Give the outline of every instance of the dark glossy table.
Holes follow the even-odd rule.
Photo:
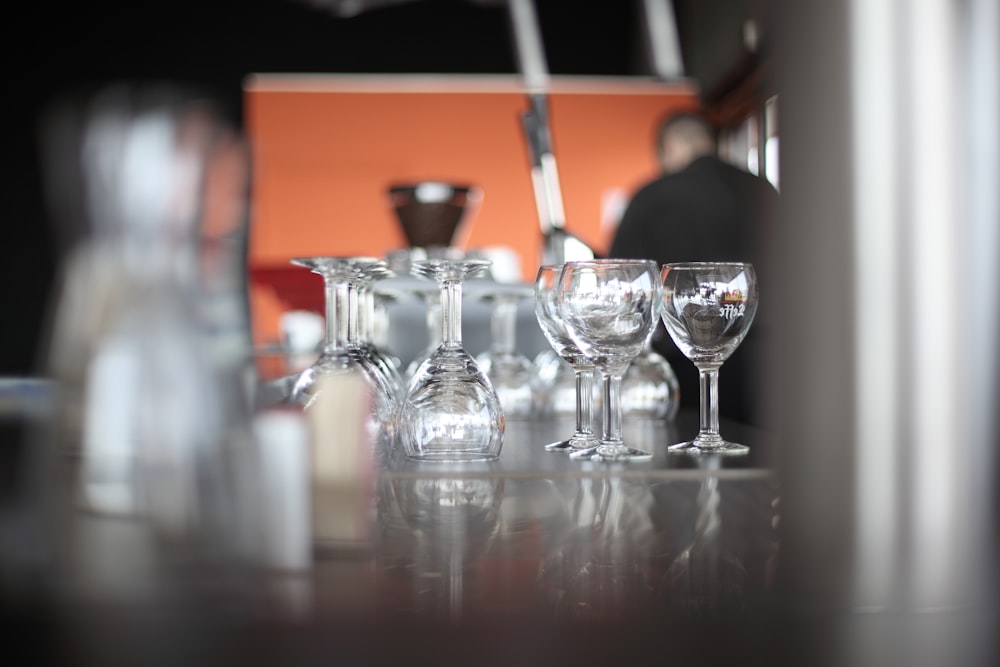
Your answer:
[[[995,610],[985,589],[985,605],[909,613],[906,608],[857,609],[822,594],[837,584],[841,550],[831,544],[830,555],[803,553],[803,529],[826,537],[824,519],[788,504],[790,479],[769,433],[723,421],[722,435],[751,446],[749,456],[720,458],[667,454],[667,445],[696,433],[698,414],[683,412],[672,422],[625,419],[625,440],[654,454],[651,461],[614,465],[575,461],[543,449],[546,443],[566,438],[574,425],[565,421],[508,422],[502,456],[492,464],[428,465],[391,458],[364,484],[328,506],[349,519],[337,539],[316,542],[299,568],[278,568],[236,555],[150,538],[149,527],[135,518],[75,513],[71,520],[76,538],[55,549],[39,514],[14,485],[5,489],[0,516],[0,616],[7,650],[27,664],[113,665],[648,665],[766,665],[858,667],[893,665],[992,667]],[[263,487],[254,493],[267,506],[277,501]]]
[[[47,582],[39,615],[19,618],[46,639],[35,645],[39,659],[94,664],[136,664],[153,655],[166,664],[433,664],[431,660],[463,664],[593,664],[679,657],[742,656],[743,662],[776,661],[778,644],[772,643],[779,544],[780,495],[772,444],[764,432],[724,421],[722,435],[752,446],[749,456],[720,457],[667,454],[667,445],[695,434],[698,414],[683,412],[673,421],[625,419],[624,434],[629,444],[653,452],[652,461],[614,464],[575,461],[543,447],[572,433],[573,423],[559,420],[508,422],[501,459],[488,464],[420,464],[392,458],[376,474],[365,522],[350,538],[316,545],[310,566],[294,570],[264,569],[240,562],[173,563],[170,574],[145,590],[118,591],[66,578]],[[120,519],[92,516],[81,518],[83,541],[117,568],[142,567],[113,555],[127,551],[142,527]],[[105,582],[113,582],[118,572],[104,572]]]
[[[509,421],[500,460],[490,464],[441,465],[391,461],[377,481],[377,512],[368,553],[371,575],[365,595],[379,614],[417,615],[448,620],[542,614],[556,618],[612,619],[677,611],[746,611],[767,603],[778,547],[779,488],[768,461],[768,444],[759,432],[730,425],[725,435],[754,441],[750,457],[700,457],[666,453],[667,445],[697,429],[695,415],[683,414],[674,424],[659,420],[630,420],[625,425],[625,440],[654,454],[650,462],[615,464],[573,461],[563,454],[547,452],[543,446],[572,432],[572,423]],[[358,609],[337,595],[324,597],[323,587],[314,588],[320,608]],[[313,576],[336,569],[339,562],[318,558]]]

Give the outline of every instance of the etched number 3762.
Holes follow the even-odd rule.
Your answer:
[[[731,320],[743,316],[745,312],[746,304],[741,303],[739,304],[726,304],[721,307],[721,314],[724,319]]]

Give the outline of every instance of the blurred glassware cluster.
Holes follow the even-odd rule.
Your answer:
[[[506,421],[571,417],[575,411],[573,371],[546,346],[534,312],[537,295],[507,248],[463,249],[456,242],[483,194],[476,186],[433,182],[390,186],[390,201],[408,238],[428,241],[376,257],[320,255],[289,260],[323,280],[325,311],[290,310],[280,315],[281,340],[273,347],[285,361],[280,374],[262,375],[252,336],[248,283],[251,153],[245,137],[212,97],[182,84],[120,84],[65,98],[45,119],[47,196],[62,252],[38,381],[44,382],[45,407],[31,423],[30,444],[37,484],[32,490],[43,528],[29,568],[61,592],[90,598],[182,595],[191,578],[225,581],[259,569],[296,572],[309,567],[317,548],[362,548],[372,539],[369,515],[376,471],[398,453],[451,461],[454,450],[434,450],[444,441],[463,448],[460,460],[490,460],[499,456]],[[622,395],[625,414],[669,420],[676,409],[676,383],[668,366],[647,349]],[[415,353],[394,349],[394,314],[403,306],[420,311],[417,328],[403,332],[409,343],[427,337]],[[444,386],[456,418],[429,420],[418,409]],[[462,343],[463,328],[479,345],[474,354]],[[463,322],[462,304],[479,309]]]
[[[283,316],[281,345],[286,358],[284,374],[265,381],[267,401],[308,406],[313,376],[330,371],[332,350],[346,358],[353,355],[358,369],[368,368],[375,397],[368,425],[380,461],[392,446],[398,424],[398,400],[412,383],[419,368],[443,343],[445,330],[443,286],[424,272],[429,263],[486,262],[486,270],[462,279],[462,342],[499,397],[504,420],[569,419],[577,415],[576,382],[572,367],[554,352],[536,319],[537,285],[521,280],[520,269],[510,258],[510,248],[463,248],[473,220],[484,199],[482,190],[474,184],[436,181],[393,182],[387,186],[386,202],[396,217],[406,246],[389,250],[382,257],[334,256],[291,259],[292,263],[324,276],[323,312],[290,311]],[[679,385],[670,364],[648,344],[628,368],[622,382],[622,413],[630,417],[673,420],[679,405]],[[598,414],[604,402],[599,383],[594,381],[593,403]],[[310,339],[311,350],[291,343]]]

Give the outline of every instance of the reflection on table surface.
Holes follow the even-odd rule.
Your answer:
[[[149,562],[133,550],[145,529],[141,523],[93,515],[78,521],[77,544],[87,546],[86,582],[50,582],[58,601],[71,601],[57,612],[60,650],[94,652],[95,664],[126,663],[154,647],[165,648],[186,639],[192,660],[223,653],[216,664],[236,655],[251,660],[271,652],[324,647],[332,636],[370,657],[356,642],[377,640],[382,629],[433,652],[439,639],[490,645],[508,632],[541,632],[550,648],[566,641],[561,629],[579,624],[621,634],[669,621],[675,625],[716,620],[737,629],[756,622],[772,607],[778,556],[779,490],[764,434],[735,424],[723,424],[727,437],[744,439],[754,453],[748,457],[700,457],[666,453],[667,446],[697,428],[697,416],[682,412],[674,423],[655,420],[625,422],[625,439],[654,453],[653,461],[619,464],[580,462],[543,448],[572,430],[572,422],[509,422],[500,460],[476,464],[431,464],[392,457],[373,479],[365,525],[343,540],[314,544],[310,565],[294,570],[266,570],[229,563],[172,562],[146,585],[132,588],[124,595],[112,586],[126,573],[136,582]],[[571,641],[566,654],[583,658],[578,649],[598,640],[596,636]],[[122,628],[143,632],[144,647],[123,638]],[[390,661],[383,646],[373,654]],[[598,645],[614,646],[606,635]]]
[[[574,423],[569,419],[545,419],[529,421],[508,420],[502,453],[495,470],[497,474],[584,475],[603,475],[637,477],[668,477],[667,471],[691,470],[694,476],[703,476],[709,472],[725,476],[769,476],[776,462],[773,442],[766,431],[742,424],[724,421],[719,428],[724,437],[750,445],[749,455],[716,457],[668,453],[667,446],[694,436],[698,430],[698,415],[696,411],[682,410],[673,420],[630,418],[623,419],[623,440],[630,446],[652,452],[652,461],[633,461],[613,464],[571,460],[563,454],[544,451],[544,444],[564,439],[573,433]],[[400,472],[396,467],[390,466],[389,474]],[[437,468],[448,473],[448,468]],[[600,433],[599,423],[595,428]]]
[[[445,476],[406,464],[379,477],[377,531],[374,547],[372,591],[396,613],[420,613],[454,620],[469,616],[541,614],[555,618],[620,620],[683,613],[745,613],[767,608],[777,556],[778,487],[767,469],[725,468],[723,460],[702,458],[696,467],[672,467],[666,459],[645,466],[572,463],[563,455],[546,453],[538,466],[524,465],[538,460],[538,442],[520,451],[515,440],[506,459],[465,475],[453,470]],[[662,434],[662,427],[645,424],[651,438]]]

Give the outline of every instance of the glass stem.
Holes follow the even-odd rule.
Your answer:
[[[389,316],[388,307],[378,295],[375,295],[372,306],[372,312],[371,341],[375,347],[382,349],[388,348]]]
[[[364,283],[360,283],[355,287],[358,315],[358,325],[355,337],[355,343],[362,345],[371,344],[374,312],[374,295],[368,284]]]
[[[499,295],[494,303],[491,322],[492,352],[497,355],[512,355],[515,350],[517,302]]]
[[[332,352],[344,350],[349,339],[349,318],[348,313],[349,305],[348,284],[328,276],[325,280],[325,289],[326,293],[325,302],[325,324],[326,330],[325,351]]]
[[[594,372],[593,368],[574,368],[576,384],[576,434],[589,436],[593,434],[593,386]]]
[[[429,347],[436,347],[441,341],[442,330],[443,326],[441,314],[442,310],[440,296],[436,296],[433,302],[427,304],[426,323],[428,334]]]
[[[356,347],[361,341],[360,334],[361,336],[360,327],[361,320],[358,288],[352,283],[345,284],[347,324],[346,331],[346,345],[350,347]]]
[[[454,280],[445,280],[442,286],[441,292],[442,344],[447,347],[452,348],[462,347],[462,340],[461,318],[462,314],[462,283]]]
[[[604,372],[603,377],[603,404],[602,408],[603,422],[603,441],[607,444],[621,444],[622,438],[622,427],[620,403],[622,372]]]
[[[707,441],[720,441],[719,426],[718,399],[718,377],[719,365],[711,364],[709,365],[699,365],[700,397],[700,426],[698,440]]]

